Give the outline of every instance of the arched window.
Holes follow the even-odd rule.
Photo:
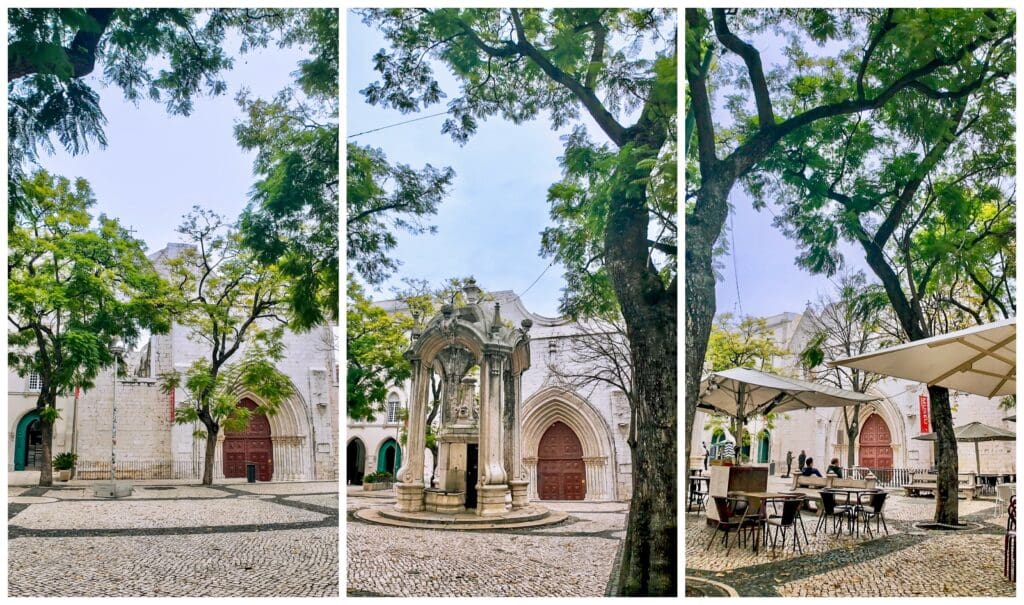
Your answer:
[[[400,405],[398,393],[390,393],[386,406],[387,418],[386,422],[389,424],[395,424],[399,422],[399,415]]]

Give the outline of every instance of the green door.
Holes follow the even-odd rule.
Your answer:
[[[14,470],[18,471],[25,470],[27,462],[30,443],[29,435],[31,426],[35,421],[39,420],[39,416],[38,412],[33,410],[26,414],[19,422],[16,429],[16,437],[14,457]]]
[[[401,466],[401,451],[396,441],[390,439],[380,446],[378,454],[377,467],[378,472],[390,472],[393,476]]]
[[[769,459],[769,446],[770,436],[767,431],[763,431],[760,435],[758,453],[758,462],[764,464],[768,463]]]

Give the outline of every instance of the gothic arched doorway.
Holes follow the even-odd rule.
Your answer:
[[[365,447],[360,439],[355,438],[348,444],[346,452],[346,460],[347,468],[346,477],[348,485],[361,485],[365,467]]]
[[[538,493],[541,500],[583,500],[586,494],[585,471],[583,459],[583,449],[579,439],[569,426],[561,422],[555,422],[544,434],[539,442],[537,467]]]
[[[273,474],[273,447],[271,437],[270,424],[265,415],[253,412],[250,416],[246,429],[239,432],[226,431],[223,447],[223,465],[225,478],[239,478],[246,477],[246,464],[256,464],[256,478],[260,481],[271,481]],[[250,399],[244,399],[237,405],[254,411],[258,406]]]
[[[874,469],[883,469],[892,468],[893,460],[892,442],[890,430],[880,415],[872,414],[863,424],[859,439],[859,465]]]
[[[388,472],[393,476],[397,474],[397,470],[401,467],[401,451],[397,443],[394,439],[389,439],[380,446],[378,453],[378,472]]]
[[[42,436],[39,416],[37,412],[33,410],[25,415],[18,423],[16,430],[14,461],[14,470],[40,469],[42,459]]]

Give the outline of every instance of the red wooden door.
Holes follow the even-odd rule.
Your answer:
[[[225,431],[224,451],[224,474],[226,478],[237,478],[246,477],[246,464],[256,464],[258,481],[271,481],[273,474],[273,453],[269,421],[263,414],[253,413],[245,430],[240,432]],[[238,406],[253,410],[258,406],[250,400],[244,399]]]
[[[538,495],[543,500],[583,500],[586,494],[585,467],[582,458],[582,445],[572,429],[562,422],[556,422],[543,434],[538,450]]]
[[[871,468],[892,468],[893,460],[893,454],[891,444],[891,434],[884,420],[877,414],[872,414],[863,424],[859,439],[860,448],[859,459],[859,465]]]

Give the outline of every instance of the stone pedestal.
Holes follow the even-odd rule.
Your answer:
[[[465,512],[465,491],[449,491],[430,489],[424,490],[425,498],[425,510],[433,512],[455,514]]]
[[[509,488],[505,485],[485,485],[479,488],[478,493],[477,516],[492,516],[503,515],[507,512],[506,505],[506,496]]]
[[[117,498],[130,496],[133,492],[133,488],[130,482],[126,481],[117,481],[109,482],[98,484],[94,487],[94,496],[102,498]]]
[[[422,483],[395,483],[396,499],[395,510],[403,512],[418,512],[424,510],[424,506],[423,497],[424,487]]]
[[[510,481],[509,486],[511,490],[512,500],[512,509],[519,509],[527,506],[529,501],[527,494],[529,483],[529,481]]]

